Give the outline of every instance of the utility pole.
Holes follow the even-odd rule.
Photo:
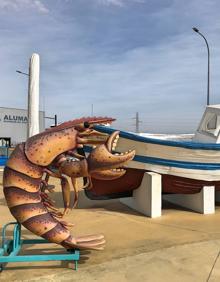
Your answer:
[[[136,112],[136,114],[135,118],[132,119],[135,119],[135,131],[136,133],[140,133],[139,128],[139,124],[143,122],[141,120],[140,122],[139,116],[139,112]]]

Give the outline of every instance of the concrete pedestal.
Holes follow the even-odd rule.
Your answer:
[[[146,172],[144,175],[142,182],[139,188],[133,191],[133,197],[125,198],[120,199],[120,202],[141,213],[152,218],[161,216],[161,197],[162,193],[161,186],[161,175],[151,172]]]
[[[164,194],[163,199],[172,203],[189,209],[199,213],[206,214],[211,214],[215,213],[215,187],[213,186],[204,186],[200,193],[192,194],[179,194],[165,195]]]

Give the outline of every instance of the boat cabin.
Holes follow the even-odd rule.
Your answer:
[[[220,143],[220,105],[210,105],[212,106],[207,106],[204,114],[197,130],[193,139],[193,141],[199,142],[212,143]]]

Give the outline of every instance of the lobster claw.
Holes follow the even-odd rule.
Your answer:
[[[88,164],[88,168],[89,174],[93,177],[98,179],[111,180],[118,178],[124,175],[127,171],[123,168],[127,162],[133,159],[135,155],[135,150],[130,150],[125,153],[120,153],[120,154],[111,152],[115,149],[119,135],[119,130],[110,135],[105,144],[100,145],[93,149],[89,156],[87,160]]]

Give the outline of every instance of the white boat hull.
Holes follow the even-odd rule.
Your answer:
[[[220,144],[207,144],[190,141],[182,141],[166,140],[149,138],[122,131],[120,134],[120,138],[115,151],[124,152],[134,148],[136,151],[136,155],[133,161],[129,162],[128,167],[133,168],[156,172],[158,173],[199,180],[210,181],[220,181]],[[114,129],[102,127],[98,127],[100,131],[105,132],[110,134]]]

